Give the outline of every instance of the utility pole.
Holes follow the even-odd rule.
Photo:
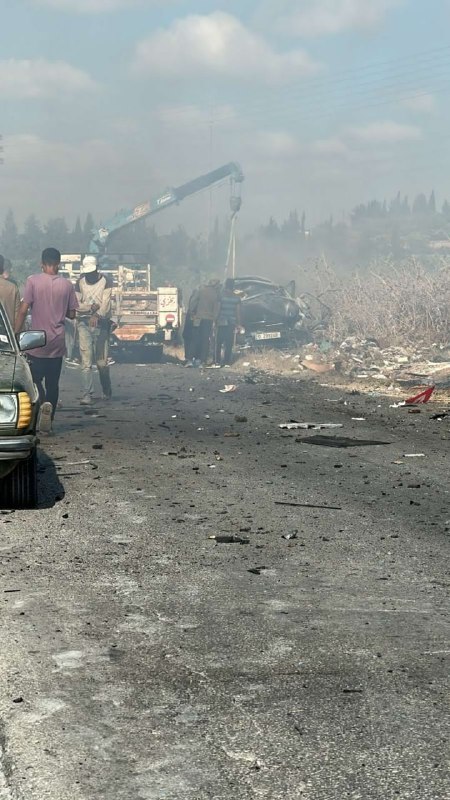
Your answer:
[[[215,121],[214,116],[214,107],[212,101],[210,106],[209,127],[209,170],[212,171],[213,167],[214,136],[214,125]],[[212,187],[210,187],[209,194],[208,219],[208,257],[210,260],[211,254],[212,219],[213,205],[213,200]]]

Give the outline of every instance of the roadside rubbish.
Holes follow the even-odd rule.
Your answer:
[[[244,423],[248,421],[248,419],[246,416],[240,415],[235,415],[235,421],[238,423]]]
[[[430,420],[435,420],[439,421],[449,416],[450,412],[447,410],[445,411],[439,412],[435,414],[430,417]]]
[[[228,431],[230,432],[225,432],[224,435],[225,438],[238,438],[240,437],[240,433],[232,431]]]
[[[296,441],[303,444],[308,444],[329,447],[342,448],[362,446],[368,446],[389,445],[391,442],[370,439],[366,440],[362,439],[354,439],[347,437],[340,437],[322,436],[318,435],[301,439],[297,439]]]
[[[409,398],[405,400],[406,405],[412,405],[423,404],[428,403],[435,389],[435,386],[432,386],[421,392],[415,396]]]
[[[225,387],[224,388],[219,390],[221,394],[222,393],[230,393],[236,391],[237,387],[236,385],[225,385]]]
[[[310,508],[320,509],[337,510],[342,510],[342,507],[333,506],[318,504],[314,504],[294,502],[288,501],[275,501],[275,505],[279,505],[295,507]]]
[[[267,567],[263,566],[260,567],[250,568],[246,571],[252,574],[259,575],[257,576],[261,575],[261,573],[267,569]]]
[[[319,374],[323,374],[331,371],[335,369],[335,364],[331,363],[324,363],[316,362],[306,359],[300,363],[301,365],[308,370],[313,371]]]
[[[215,540],[217,544],[233,544],[231,543],[240,544],[249,544],[250,540],[249,539],[234,535],[213,535],[207,538],[211,540]]]
[[[285,534],[281,537],[284,539],[287,540],[294,540],[298,538],[297,532],[291,532],[289,533]]]
[[[282,424],[279,425],[279,428],[287,430],[294,430],[298,429],[313,430],[329,429],[342,428],[344,424],[330,423],[308,423],[310,422],[301,423],[293,421],[288,423]]]

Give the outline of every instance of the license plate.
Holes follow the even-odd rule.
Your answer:
[[[268,340],[277,339],[281,338],[281,332],[277,331],[279,332],[256,333],[254,335],[254,339],[259,341],[262,340]]]

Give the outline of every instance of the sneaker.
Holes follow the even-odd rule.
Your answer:
[[[108,395],[102,394],[102,398],[101,398],[103,402],[110,402],[112,399],[112,395]]]
[[[93,401],[91,396],[90,395],[86,395],[82,397],[79,404],[83,406],[92,405]]]
[[[185,365],[186,368],[193,368],[194,366],[194,361],[192,360],[190,360],[186,362]]]
[[[109,357],[107,361],[107,366],[111,366],[115,364],[116,363],[115,360],[110,357]]]
[[[41,407],[40,413],[39,426],[39,431],[43,433],[51,433],[52,427],[52,416],[53,408],[51,402],[44,402]]]

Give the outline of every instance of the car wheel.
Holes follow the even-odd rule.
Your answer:
[[[29,459],[19,462],[15,469],[4,478],[0,480],[0,502],[3,507],[18,508],[36,508],[38,500],[37,473],[37,453],[35,449]]]

